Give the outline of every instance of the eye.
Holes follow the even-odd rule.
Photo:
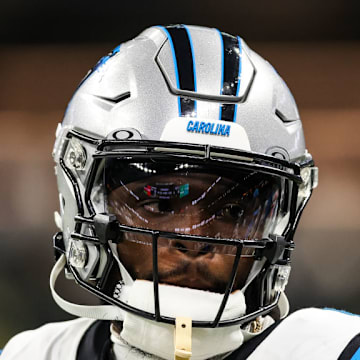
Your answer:
[[[144,209],[148,212],[155,214],[172,213],[173,213],[173,210],[171,204],[168,200],[164,200],[160,199],[162,200],[155,200],[147,202],[142,205]]]
[[[159,202],[157,201],[152,201],[154,202],[145,203],[143,206],[144,209],[149,212],[154,213],[160,213],[159,204]]]
[[[241,206],[240,206],[237,204],[227,204],[221,209],[216,212],[216,218],[220,219],[223,218],[230,218],[236,220],[237,220],[243,216],[244,211]]]

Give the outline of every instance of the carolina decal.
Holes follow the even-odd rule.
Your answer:
[[[242,50],[240,37],[235,37],[225,33],[218,31],[220,37],[222,56],[222,65],[221,73],[222,71],[220,93],[221,95],[238,96],[240,87],[241,69],[241,56]],[[219,120],[232,121],[236,121],[237,104],[221,104],[219,111]]]
[[[196,121],[190,120],[187,125],[186,131],[187,130],[188,132],[195,133],[206,134],[224,136],[230,136],[230,134],[231,126],[229,125],[217,124],[209,122],[200,121]]]
[[[196,77],[195,66],[192,42],[189,30],[185,25],[178,25],[174,26],[161,27],[165,32],[168,38],[170,45],[173,57],[177,87],[178,89],[196,92]],[[186,97],[178,96],[179,116],[188,116],[195,117],[197,116],[196,109],[196,101]]]

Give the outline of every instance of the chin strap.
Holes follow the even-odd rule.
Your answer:
[[[278,303],[279,315],[280,319],[282,319],[286,317],[288,315],[290,308],[289,302],[285,293],[282,291],[280,294],[279,300]]]
[[[104,320],[114,320],[123,321],[124,317],[124,311],[118,307],[113,305],[98,305],[92,306],[75,304],[63,299],[60,295],[56,292],[55,287],[56,282],[59,275],[63,270],[66,264],[66,258],[64,254],[62,254],[55,264],[51,272],[50,277],[50,287],[53,298],[60,308],[73,315],[80,317],[90,318]]]
[[[179,360],[190,359],[192,354],[192,326],[192,322],[191,318],[187,317],[176,317],[176,323],[174,335],[175,348],[174,355],[174,360]]]

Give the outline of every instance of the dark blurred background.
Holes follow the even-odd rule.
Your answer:
[[[305,306],[329,306],[360,313],[359,253],[360,247],[360,190],[359,185],[360,167],[360,31],[359,18],[360,2],[355,0],[251,1],[230,0],[166,1],[89,1],[2,0],[0,8],[0,188],[0,348],[17,332],[35,327],[47,322],[70,318],[53,303],[48,288],[48,278],[52,263],[51,236],[56,231],[53,221],[53,211],[59,208],[51,152],[57,123],[61,121],[66,105],[80,80],[99,58],[120,43],[135,36],[145,28],[157,24],[186,23],[216,27],[227,32],[241,35],[254,50],[271,62],[286,81],[297,100],[307,139],[307,146],[320,168],[320,184],[305,212],[296,237],[297,248],[294,254],[292,276],[287,290],[293,310]],[[86,296],[64,280],[59,289],[66,296],[86,301]]]

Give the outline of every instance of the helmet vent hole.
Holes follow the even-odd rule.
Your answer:
[[[275,114],[281,121],[285,123],[286,122],[292,121],[286,118],[286,117],[280,110],[276,109],[275,110]]]
[[[94,95],[95,97],[99,99],[104,100],[111,103],[116,104],[120,103],[122,101],[127,99],[131,97],[131,95],[130,91],[128,91],[114,97],[110,97],[100,96]]]
[[[60,214],[62,215],[64,214],[65,204],[65,200],[64,196],[60,193],[59,192],[59,196],[60,210]]]

